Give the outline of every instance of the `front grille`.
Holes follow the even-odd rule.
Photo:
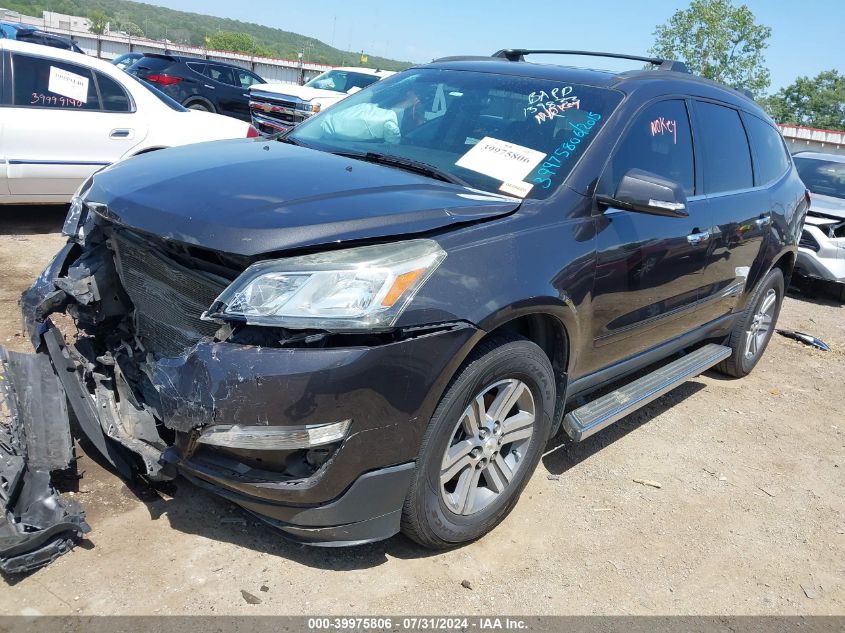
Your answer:
[[[135,309],[134,316],[136,334],[142,345],[158,357],[178,356],[204,338],[212,336],[220,326],[201,320],[200,316],[224,289],[223,284],[191,270],[142,243],[123,236],[116,236],[113,241],[116,255],[115,259],[122,284]]]
[[[820,250],[820,246],[812,234],[805,230],[803,230],[799,242],[799,247],[806,248],[817,252]]]
[[[292,109],[296,109],[297,102],[293,101],[286,100],[274,98],[268,98],[264,96],[255,98],[255,101],[262,103],[269,103],[269,104],[283,107]]]
[[[292,115],[286,113],[257,111],[256,113],[260,116],[287,124],[292,124],[297,123],[298,119]]]
[[[291,125],[302,120],[307,117],[307,114],[296,109],[301,102],[278,98],[273,95],[268,95],[265,93],[253,93],[251,96],[251,106],[253,113],[257,116],[263,117]],[[285,110],[279,112],[279,107]]]

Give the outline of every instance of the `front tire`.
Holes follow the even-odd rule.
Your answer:
[[[198,102],[193,102],[186,106],[188,109],[197,111],[208,112],[214,112],[214,109],[210,106],[204,103]]]
[[[719,372],[735,377],[743,377],[749,374],[760,360],[774,332],[784,296],[784,279],[782,271],[778,268],[773,268],[757,286],[747,306],[736,323],[727,344],[732,348],[732,355],[715,367]]]
[[[414,476],[403,510],[402,531],[417,543],[430,548],[441,549],[472,541],[489,532],[510,513],[538,463],[551,430],[555,399],[554,373],[546,354],[534,343],[516,336],[494,338],[480,345],[463,365],[437,407],[422,442]]]

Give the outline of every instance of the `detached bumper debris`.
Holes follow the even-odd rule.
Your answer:
[[[831,348],[824,342],[817,338],[811,335],[793,330],[777,329],[776,331],[781,335],[798,341],[810,346],[812,346],[824,351],[830,351]]]
[[[0,499],[3,511],[0,517],[0,571],[7,573],[29,572],[51,562],[71,549],[79,538],[90,530],[80,506],[73,500],[63,500],[52,484],[51,473],[67,469],[74,456],[65,393],[46,355],[9,352],[0,345]]]

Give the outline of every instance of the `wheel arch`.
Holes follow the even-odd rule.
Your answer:
[[[521,336],[537,345],[542,349],[551,363],[555,378],[555,409],[552,419],[553,429],[552,434],[556,433],[564,410],[566,389],[571,358],[571,338],[565,322],[557,315],[550,311],[528,311],[499,322],[480,339],[477,344],[503,333],[511,333]]]
[[[797,256],[797,247],[790,247],[788,246],[779,250],[776,255],[770,255],[767,257],[763,258],[763,262],[756,263],[752,268],[752,274],[746,284],[745,290],[739,302],[735,308],[735,312],[740,312],[745,309],[758,284],[762,282],[773,269],[778,268],[782,271],[784,278],[785,288],[788,288],[795,264]]]
[[[797,254],[795,250],[790,249],[780,254],[779,256],[774,262],[770,270],[776,268],[780,268],[784,277],[785,286],[788,287],[790,282],[791,277],[794,270]]]

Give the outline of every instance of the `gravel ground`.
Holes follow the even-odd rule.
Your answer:
[[[730,380],[709,371],[580,445],[555,439],[513,513],[497,530],[474,544],[446,553],[428,553],[399,535],[383,543],[342,550],[313,549],[291,544],[232,505],[180,480],[160,490],[123,482],[80,448],[78,496],[94,529],[86,541],[53,564],[26,577],[6,577],[0,600],[2,614],[525,614],[845,614],[845,393],[845,307],[824,298],[792,294],[785,302],[779,326],[815,333],[834,348],[828,354],[776,335],[755,373],[743,380]],[[17,298],[63,242],[58,234],[64,211],[34,207],[4,209],[0,223],[0,342],[12,349],[30,351],[21,334]],[[241,590],[256,596],[261,603],[249,605]],[[661,488],[636,483],[636,479],[658,482]]]

